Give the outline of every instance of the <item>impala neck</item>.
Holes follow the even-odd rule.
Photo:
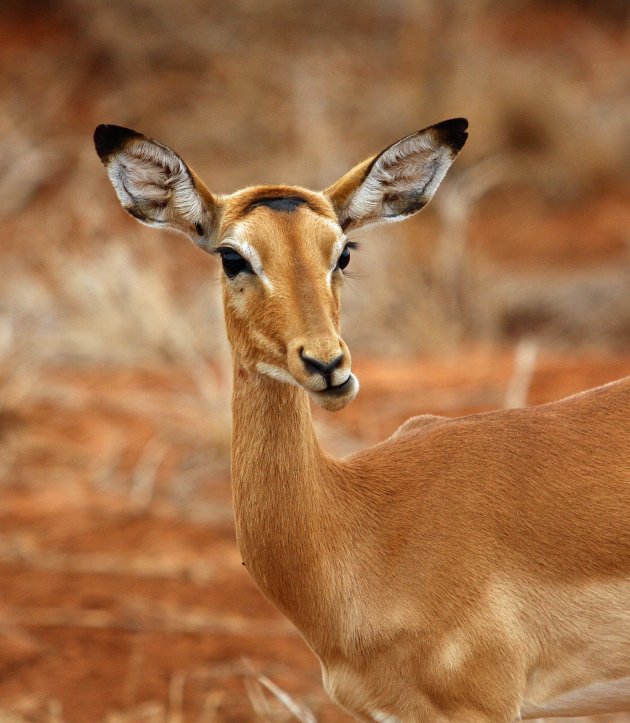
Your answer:
[[[305,634],[322,613],[327,601],[323,599],[325,564],[321,550],[327,526],[326,521],[327,476],[334,463],[326,458],[319,446],[314,432],[307,393],[302,389],[244,370],[235,362],[233,401],[232,478],[238,542],[244,563],[262,590]]]

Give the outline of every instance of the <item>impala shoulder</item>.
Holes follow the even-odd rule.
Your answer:
[[[450,422],[450,418],[442,416],[430,414],[424,414],[412,417],[405,421],[396,431],[392,436],[394,437],[411,432],[426,430],[439,424]]]

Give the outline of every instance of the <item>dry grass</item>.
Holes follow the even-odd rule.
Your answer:
[[[360,17],[349,7],[324,4],[305,13],[279,0],[262,12],[253,6],[194,0],[174,20],[170,3],[114,0],[88,12],[85,0],[65,0],[53,9],[28,3],[6,14],[13,37],[29,22],[38,49],[15,50],[17,59],[2,72],[0,196],[7,240],[0,304],[0,347],[12,339],[21,360],[64,359],[117,362],[218,355],[223,337],[216,290],[206,288],[195,254],[125,222],[91,148],[91,131],[97,121],[110,120],[135,126],[176,146],[218,192],[258,181],[289,181],[321,188],[363,156],[413,128],[448,115],[467,114],[471,121],[471,141],[425,220],[398,230],[387,227],[368,234],[361,256],[353,265],[365,279],[351,282],[346,298],[347,329],[356,352],[447,350],[467,338],[497,339],[529,332],[533,316],[548,339],[583,343],[628,344],[628,279],[615,258],[592,278],[590,268],[565,280],[561,271],[544,280],[493,268],[491,259],[470,253],[468,224],[482,197],[493,187],[522,189],[563,202],[585,203],[597,184],[618,182],[627,172],[628,100],[625,90],[628,16],[621,6],[609,1],[597,12],[572,10],[567,3],[546,9],[518,1],[443,2],[435,5],[364,3]],[[433,231],[437,239],[422,265],[407,251]],[[283,43],[268,43],[282,17]],[[584,297],[592,302],[585,312],[573,313]]]
[[[17,260],[6,267],[7,275],[0,294],[3,313],[0,340],[2,356],[27,357],[35,363],[94,362],[120,364],[173,361],[189,363],[193,369],[202,359],[227,357],[219,294],[205,285],[197,287],[194,294],[176,294],[163,259],[141,258],[126,243],[113,241],[82,256],[58,250],[53,250],[36,270]]]

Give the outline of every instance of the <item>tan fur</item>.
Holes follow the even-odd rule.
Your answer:
[[[341,233],[335,216],[365,177],[363,165],[322,194],[291,187],[259,186],[224,197],[213,197],[194,176],[206,218],[219,219],[205,237],[212,246],[235,243],[254,250],[268,283],[251,273],[224,280],[225,319],[234,362],[232,477],[238,544],[246,567],[263,592],[292,620],[321,661],[325,686],[332,696],[361,720],[466,723],[502,723],[545,715],[585,715],[603,710],[624,710],[630,699],[624,679],[630,675],[630,378],[545,406],[449,419],[427,415],[409,420],[389,440],[341,461],[322,452],[313,429],[308,395],[331,410],[349,403],[357,389],[333,396],[302,363],[300,350],[325,363],[343,353],[339,376],[350,374],[351,356],[339,334],[340,272],[331,269]],[[299,194],[307,202],[289,214],[251,205],[256,199]],[[105,164],[115,164],[115,155],[102,153]]]

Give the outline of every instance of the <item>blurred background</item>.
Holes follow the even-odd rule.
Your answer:
[[[317,662],[291,627],[264,601],[247,577],[234,543],[229,486],[229,355],[224,337],[216,261],[182,240],[140,226],[122,212],[92,146],[92,130],[101,121],[132,127],[176,149],[217,193],[267,181],[324,188],[357,162],[408,133],[452,116],[469,118],[470,140],[428,210],[401,224],[360,231],[344,296],[344,330],[363,389],[355,402],[340,415],[316,414],[320,439],[331,453],[346,454],[391,433],[409,415],[426,412],[450,415],[547,401],[630,373],[630,8],[626,0],[365,0],[359,2],[284,0],[2,0],[0,15],[0,721],[169,721],[350,721],[324,696]]]

